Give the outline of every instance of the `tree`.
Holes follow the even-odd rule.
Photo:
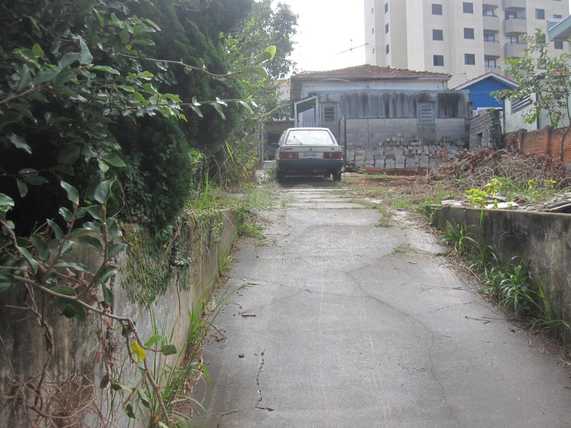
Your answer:
[[[294,47],[293,38],[297,32],[298,18],[286,4],[279,3],[274,10],[271,0],[264,0],[254,3],[250,15],[243,25],[240,32],[235,36],[243,56],[255,56],[259,55],[261,47],[275,46],[275,52],[271,59],[265,63],[265,68],[271,79],[281,79],[286,77],[292,72],[295,65],[290,57]]]
[[[530,110],[526,113],[524,118],[527,123],[535,123],[542,113],[547,113],[551,127],[560,127],[565,119],[567,126],[561,146],[560,158],[563,162],[565,143],[571,130],[571,107],[570,103],[571,91],[571,57],[567,54],[556,56],[549,52],[545,34],[538,29],[535,34],[528,38],[528,49],[523,57],[508,60],[507,74],[518,84],[517,88],[498,92],[499,97],[519,100],[530,97],[533,101]]]

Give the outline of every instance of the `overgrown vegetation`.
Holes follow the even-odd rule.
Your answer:
[[[187,240],[190,228],[199,230],[200,248],[206,248],[219,232],[221,206],[237,208],[244,220],[252,207],[211,197],[212,182],[220,189],[237,188],[239,182],[250,177],[255,166],[260,123],[279,109],[273,78],[287,73],[293,65],[288,61],[296,19],[285,5],[274,10],[268,1],[258,3],[251,0],[80,0],[40,0],[36,2],[9,1],[0,3],[0,14],[8,19],[0,28],[0,274],[0,291],[22,296],[16,308],[34,314],[44,330],[49,354],[53,349],[51,326],[46,321],[46,315],[55,305],[65,317],[82,320],[93,314],[101,317],[101,337],[105,377],[100,388],[129,391],[121,405],[130,419],[150,415],[149,426],[175,426],[169,404],[180,388],[163,385],[150,366],[151,355],[169,357],[178,353],[164,333],[149,339],[141,338],[133,321],[117,313],[113,300],[118,258],[129,247],[127,285],[134,299],[149,306],[170,286],[187,289],[193,240]],[[28,394],[17,403],[35,416],[29,423],[35,426],[65,423],[65,416],[46,414],[43,402],[46,365],[38,383],[31,382]],[[125,387],[112,369],[117,345],[110,338],[119,336],[141,380]],[[89,248],[98,266],[74,262],[77,250]],[[138,409],[132,402],[145,393]]]
[[[471,188],[465,191],[465,199],[474,207],[483,208],[488,207],[497,208],[500,202],[533,204],[546,201],[555,196],[558,191],[556,181],[551,179],[540,181],[535,179],[531,179],[524,183],[519,182],[515,182],[506,177],[495,177],[481,188]]]

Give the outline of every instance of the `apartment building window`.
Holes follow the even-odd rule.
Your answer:
[[[385,33],[389,33],[390,27],[391,26],[387,23],[386,25],[385,23]]]
[[[371,31],[373,35],[374,33],[375,35],[375,29],[373,26]]]
[[[498,57],[494,56],[485,55],[484,60],[485,58],[485,67],[488,69],[494,69],[498,68]]]
[[[473,54],[466,54],[464,55],[465,59],[465,65],[475,65],[475,55]]]
[[[472,2],[463,2],[463,12],[466,14],[473,14],[474,11],[474,7]]]
[[[438,41],[440,41],[444,40],[443,37],[443,30],[437,29],[433,29],[432,34],[432,36],[433,40]]]
[[[524,34],[518,33],[515,33],[511,34],[507,34],[506,37],[508,44],[518,44],[523,43]]]
[[[390,53],[390,46],[391,45],[387,44],[385,50],[387,55],[388,54]]]
[[[433,55],[433,65],[436,66],[444,66],[444,56],[442,55]]]
[[[484,41],[487,42],[496,42],[497,40],[497,32],[492,30],[484,30],[483,34],[484,36]]]
[[[483,16],[497,17],[496,11],[496,7],[492,5],[483,4]]]
[[[564,46],[562,40],[555,40],[554,43],[554,48],[558,50],[562,50]]]
[[[557,20],[561,20],[562,19],[562,15],[556,14],[554,16],[553,14],[553,19]]]
[[[464,39],[474,39],[475,37],[474,33],[474,29],[472,28],[464,28]]]
[[[526,12],[525,8],[506,8],[505,13],[506,20],[507,19],[526,19]]]
[[[536,19],[540,20],[544,20],[545,18],[545,9],[535,9],[535,15]]]
[[[432,6],[432,15],[443,15],[443,8],[442,4],[437,4],[433,3]]]
[[[389,9],[389,4],[387,3],[385,3],[384,7],[385,13],[388,13]]]

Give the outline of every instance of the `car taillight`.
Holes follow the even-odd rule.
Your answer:
[[[299,156],[300,155],[296,152],[280,152],[280,157],[279,155],[280,160],[298,160]]]
[[[341,152],[325,152],[324,155],[324,159],[335,160],[342,160],[343,158],[343,153]]]

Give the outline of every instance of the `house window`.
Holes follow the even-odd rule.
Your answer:
[[[492,5],[483,4],[483,16],[497,17],[496,11],[496,7]]]
[[[437,29],[433,29],[432,33],[433,39],[433,40],[438,41],[442,41],[443,39],[443,30]]]
[[[563,44],[563,40],[555,40],[554,43],[554,48],[558,50],[562,50],[564,46]]]
[[[443,8],[442,4],[437,4],[433,3],[432,6],[432,15],[443,15]]]
[[[485,67],[488,69],[494,69],[498,68],[498,62],[497,64],[498,57],[494,56],[489,56],[487,55],[484,57],[485,61]]]
[[[475,65],[475,55],[473,54],[466,54],[464,55],[465,61],[465,65]]]
[[[323,118],[324,122],[334,122],[336,119],[336,110],[335,106],[325,106],[323,110]]]
[[[388,23],[386,24],[385,25],[385,33],[389,33],[389,31],[390,27]]]
[[[472,28],[464,28],[464,38],[467,39],[473,39],[475,38],[474,33],[474,29]]]
[[[484,41],[487,42],[496,42],[497,40],[497,32],[492,30],[484,30]]]
[[[461,116],[459,116],[460,110],[459,108],[461,99],[459,94],[438,94],[438,118],[457,118]]]
[[[444,56],[442,55],[434,55],[433,58],[433,65],[436,66],[444,66]]]
[[[466,14],[473,14],[474,8],[473,3],[471,2],[463,2],[463,12]]]
[[[535,9],[535,15],[536,19],[540,20],[544,20],[545,18],[545,10],[543,9]]]

